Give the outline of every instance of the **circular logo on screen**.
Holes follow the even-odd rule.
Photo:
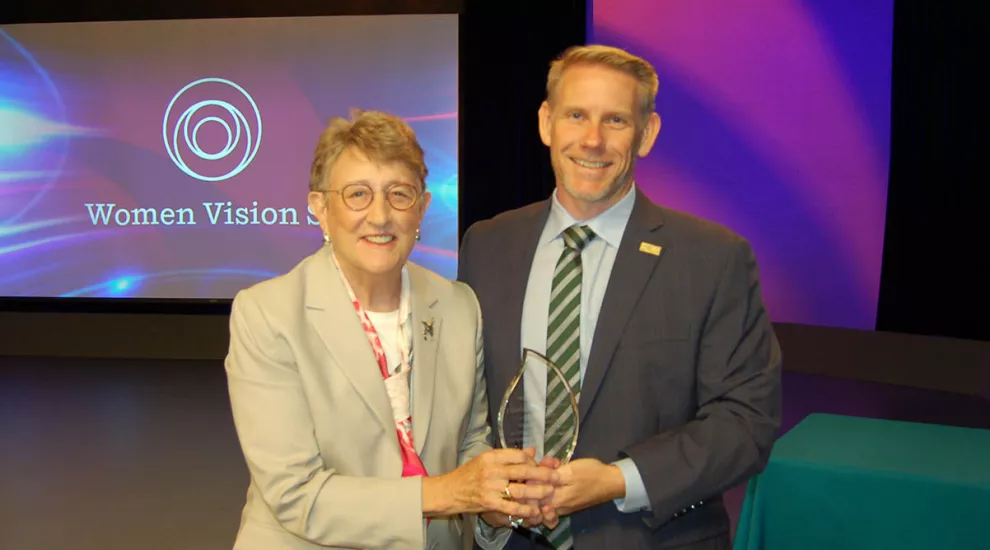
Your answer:
[[[174,95],[165,111],[162,130],[166,150],[177,167],[189,176],[204,181],[217,182],[236,176],[252,162],[261,144],[262,132],[262,120],[257,104],[244,88],[232,81],[220,78],[204,78],[187,84]]]

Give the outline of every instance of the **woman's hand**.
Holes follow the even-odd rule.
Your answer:
[[[526,503],[539,508],[539,514],[528,517],[520,516],[523,520],[522,525],[530,528],[544,524],[553,529],[559,521],[557,513],[553,503],[553,494],[546,498],[541,500],[526,501]],[[497,512],[486,512],[481,515],[482,520],[492,527],[506,527],[511,526],[513,517]],[[551,469],[557,469],[560,465],[559,459],[545,456],[540,462],[539,466]],[[539,484],[535,481],[527,481],[527,484]]]
[[[535,449],[493,449],[478,456],[450,473],[423,478],[423,512],[426,517],[452,515],[462,513],[476,513],[495,512],[508,516],[533,520],[542,518],[539,502],[550,502],[553,496],[554,486],[560,479],[556,470],[535,464]]]

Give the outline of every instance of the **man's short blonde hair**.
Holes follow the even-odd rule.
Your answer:
[[[355,109],[350,112],[350,120],[339,117],[332,118],[320,136],[314,153],[309,186],[310,191],[326,191],[328,184],[328,177],[335,163],[343,151],[349,147],[356,148],[373,162],[385,163],[398,162],[408,167],[419,180],[421,190],[425,190],[428,171],[424,159],[424,153],[411,127],[399,117],[379,111],[364,111]]]
[[[655,100],[658,90],[658,76],[652,65],[644,59],[618,48],[601,45],[586,45],[568,48],[555,60],[551,63],[547,79],[547,100],[552,103],[556,88],[566,69],[576,65],[595,65],[609,67],[635,77],[640,86],[640,117],[645,118],[655,111]]]

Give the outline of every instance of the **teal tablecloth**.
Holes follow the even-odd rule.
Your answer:
[[[765,471],[749,482],[735,537],[734,550],[839,550],[878,549],[990,550],[990,431],[974,429],[821,414],[809,416],[777,441]]]

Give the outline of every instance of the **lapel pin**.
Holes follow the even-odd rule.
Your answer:
[[[434,333],[434,322],[432,318],[428,321],[422,321],[423,325],[423,334],[424,340],[428,340],[432,338]]]
[[[655,245],[644,241],[640,243],[639,250],[641,252],[656,256],[660,256],[662,250],[662,246]]]

